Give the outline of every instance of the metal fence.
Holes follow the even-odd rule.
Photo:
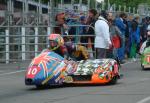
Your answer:
[[[52,32],[55,25],[55,15],[59,12],[63,11],[64,12],[67,10],[65,9],[52,8],[53,6],[51,2],[52,0],[45,6],[46,5],[42,6],[40,2],[35,4],[36,8],[33,10],[29,10],[29,4],[28,0],[23,0],[21,9],[17,10],[19,9],[14,8],[14,0],[7,0],[6,9],[7,10],[0,10],[0,63],[7,63],[21,61],[30,60],[48,46],[47,37]],[[76,30],[75,34],[70,35],[75,37],[75,39],[74,43],[78,43],[82,44],[79,41],[79,39],[82,35],[79,35],[79,27],[84,25],[73,24],[75,25],[70,25],[70,27],[74,27]],[[132,13],[131,10],[127,11],[124,6],[124,12],[125,12],[129,15],[133,15],[134,13],[138,13],[135,9]],[[122,11],[121,6],[119,10],[115,9],[115,5],[114,8],[110,11],[112,12],[116,15],[118,13]],[[95,4],[95,8],[99,11],[105,8],[103,3],[101,7],[102,8],[98,8],[98,3]],[[81,13],[83,13],[83,11],[79,10],[73,10],[74,13],[75,11],[77,15]],[[87,11],[84,11],[85,16],[87,13]],[[110,8],[106,9],[109,11]],[[22,1],[22,0],[16,0],[18,1]],[[45,8],[48,10],[43,10]],[[84,35],[85,36],[90,36],[88,35]],[[81,0],[80,0],[80,4],[81,2]],[[95,53],[95,51],[92,52]],[[89,5],[88,8],[89,10]]]
[[[6,63],[15,62],[30,60],[34,57],[38,55],[42,50],[47,48],[48,46],[47,36],[51,33],[51,28],[55,28],[54,27],[42,26],[8,26],[10,27],[4,26],[0,26],[1,31],[0,32],[0,62]],[[75,31],[74,34],[68,35],[71,36],[75,39],[74,40],[73,43],[76,44],[87,45],[87,43],[81,43],[80,41],[80,37],[82,36],[86,36],[86,37],[90,36],[94,36],[93,34],[89,35],[83,35],[85,34],[79,35],[79,27],[83,26],[85,25],[71,25],[68,27],[75,27]],[[95,53],[94,49],[93,52],[94,53]],[[91,52],[90,50],[89,52]]]

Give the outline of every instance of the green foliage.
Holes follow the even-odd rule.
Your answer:
[[[109,0],[111,5],[114,4],[116,4],[118,6],[119,5],[124,6],[125,5],[127,7],[133,7],[137,8],[139,4],[143,3],[150,4],[150,0]],[[106,0],[105,0],[106,2],[108,1]]]
[[[150,4],[150,0],[109,0],[110,4],[113,5],[111,4],[116,4],[118,8],[118,5],[121,5],[123,7],[125,4],[126,6],[127,7],[133,7],[137,8],[137,6],[141,3],[143,3]],[[95,0],[91,0],[90,3],[91,1],[90,6],[92,8],[94,8],[95,4]],[[54,1],[56,5],[62,1],[60,0],[51,0],[53,1]],[[42,3],[46,3],[50,1],[50,0],[41,0]],[[83,4],[87,4],[87,1],[89,0],[82,0]],[[79,0],[74,0],[74,3],[79,3]],[[108,0],[104,0],[104,1],[107,5],[108,1]],[[33,0],[37,2],[40,0]],[[70,1],[68,0],[63,0],[66,1]]]

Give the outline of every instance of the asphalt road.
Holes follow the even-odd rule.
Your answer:
[[[121,73],[124,74],[124,77],[118,81],[119,82],[115,85],[106,85],[108,86],[100,85],[90,86],[86,85],[82,86],[68,86],[54,87],[43,89],[37,89],[33,86],[27,86],[24,84],[24,80],[25,70],[23,67],[27,65],[23,66],[19,64],[3,65],[0,64],[0,103],[150,103],[150,70],[143,71],[141,70],[139,62],[131,62],[124,64],[123,64],[121,69]]]

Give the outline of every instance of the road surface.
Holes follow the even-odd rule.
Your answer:
[[[24,80],[25,70],[26,65],[23,66],[19,64],[10,64],[8,65],[0,64],[0,103],[150,103],[150,72],[149,70],[143,71],[141,69],[140,64],[137,60],[136,62],[128,62],[122,65],[121,72],[125,76],[121,79],[120,79],[116,85],[106,85],[108,86],[101,85],[87,86],[89,85],[79,86],[68,86],[54,87],[43,89],[37,89],[33,86],[27,86],[24,84]]]

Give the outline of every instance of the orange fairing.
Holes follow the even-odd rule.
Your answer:
[[[106,77],[102,78],[99,77],[99,74],[93,74],[92,78],[91,83],[103,83],[101,84],[105,83],[104,84],[109,82],[111,79],[109,78],[110,79],[106,79]]]

